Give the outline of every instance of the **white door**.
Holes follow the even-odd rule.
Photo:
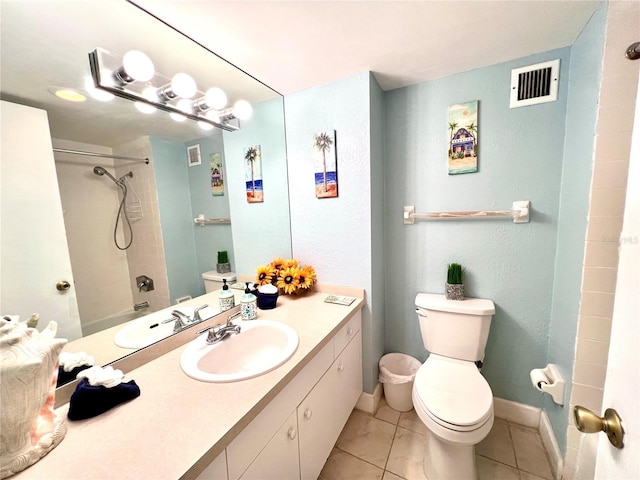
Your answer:
[[[599,433],[595,475],[596,479],[617,480],[640,479],[640,294],[640,162],[640,86],[639,84],[636,106],[623,226],[621,236],[617,283],[614,305],[609,355],[603,401],[603,408],[614,408],[620,415],[625,432],[623,449],[614,448],[609,442],[605,434]]]
[[[0,243],[1,248],[0,267],[0,315],[20,315],[21,320],[27,320],[32,313],[39,313],[41,320],[37,330],[42,330],[52,319],[58,323],[58,337],[74,339],[82,336],[61,204],[53,156],[47,113],[42,110],[1,101],[1,148],[0,193],[1,204]],[[71,289],[60,291],[55,288],[58,281],[68,281]]]

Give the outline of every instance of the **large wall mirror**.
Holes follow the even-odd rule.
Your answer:
[[[205,294],[202,273],[216,269],[218,251],[228,251],[232,270],[239,275],[252,275],[256,266],[276,256],[291,256],[283,99],[279,94],[126,0],[58,1],[3,2],[1,20],[1,100],[46,111],[54,155],[43,160],[55,164],[55,179],[34,175],[30,191],[44,191],[44,181],[57,183],[72,272],[71,291],[60,293],[54,289],[56,273],[47,272],[47,252],[55,251],[46,238],[40,251],[36,246],[7,252],[3,243],[2,314],[18,314],[23,320],[36,311],[42,319],[39,330],[50,320],[58,321],[60,334],[71,340],[115,328],[135,317],[177,304],[178,299]],[[133,49],[145,52],[165,77],[184,71],[193,77],[200,91],[217,86],[226,92],[229,105],[242,98],[253,106],[253,117],[240,123],[240,131],[203,130],[195,120],[175,122],[167,112],[141,113],[132,101],[120,98],[102,101],[93,98],[86,83],[90,73],[88,54],[99,47],[120,56]],[[260,146],[264,201],[250,204],[247,198],[247,148]],[[76,302],[77,324],[57,313],[41,310],[40,297],[65,295],[69,303]],[[23,211],[25,223],[9,226],[3,222],[3,237],[8,228],[19,228],[28,238],[40,211]],[[59,89],[70,88],[84,96],[85,101],[68,101],[55,96]],[[230,223],[198,225],[193,220],[201,214],[206,219],[230,218]],[[154,290],[141,290],[135,278],[143,275],[153,279]],[[124,192],[114,179],[126,184],[127,198],[123,208],[132,227],[122,215],[118,216]],[[34,258],[42,259],[33,273],[15,265],[27,265]],[[25,149],[30,149],[30,133],[21,129],[20,134]],[[69,151],[105,154],[98,158]],[[3,175],[3,188],[13,180]],[[133,159],[150,158],[149,164]],[[138,311],[133,306],[149,302]],[[4,168],[12,159],[2,158]],[[102,364],[118,358],[102,358]]]

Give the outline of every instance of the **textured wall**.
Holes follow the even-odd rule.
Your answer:
[[[192,214],[187,169],[186,146],[182,143],[155,137],[151,137],[151,141],[162,231],[171,303],[175,303],[176,299],[185,295],[190,295],[201,290],[202,280],[198,272],[194,239],[194,226]]]
[[[286,258],[291,257],[291,240],[289,210],[289,198],[287,174],[287,153],[285,139],[283,100],[279,98],[253,106],[254,110],[251,120],[243,123],[240,131],[232,132],[223,132],[225,161],[232,226],[233,244],[235,255],[235,270],[237,274],[254,275],[257,267],[279,256]],[[245,189],[245,163],[244,156],[247,148],[256,145],[261,146],[264,199],[263,203],[247,203]]]
[[[496,305],[483,370],[495,396],[541,407],[541,396],[530,384],[529,370],[546,365],[562,167],[570,49],[565,48],[392,91],[385,93],[386,121],[385,243],[386,279],[386,350],[404,352],[423,360],[427,355],[421,340],[413,302],[417,292],[443,293],[447,264],[456,261],[466,267],[466,292],[468,296],[492,299]],[[446,166],[448,137],[447,109],[450,104],[479,99],[479,173],[448,176]],[[510,69],[557,58],[561,60],[559,101],[515,109],[509,109]],[[515,224],[508,220],[419,221],[414,225],[402,225],[403,205],[415,205],[416,211],[508,209],[514,200],[531,200],[531,224]]]
[[[377,380],[376,366],[379,358],[372,342],[380,336],[383,319],[380,311],[374,320],[371,301],[373,280],[372,211],[371,135],[370,130],[371,114],[369,73],[367,72],[323,86],[285,97],[288,166],[290,183],[291,226],[294,255],[298,260],[315,266],[319,282],[365,287],[367,304],[363,310],[363,362],[365,391],[372,392]],[[313,135],[324,130],[336,130],[339,198],[317,199],[314,190]]]
[[[221,196],[212,196],[210,176],[210,155],[216,153],[221,153],[223,162],[223,179],[227,180],[224,174],[224,149],[221,131],[212,131],[210,136],[187,142],[185,146],[200,145],[201,159],[201,165],[187,166],[191,201],[191,217],[195,218],[202,213],[207,218],[229,218],[229,184],[225,183],[225,194]],[[201,227],[193,228],[198,275],[207,271],[216,270],[217,258],[217,252],[224,250],[228,252],[232,272],[235,267],[233,244],[230,224],[214,224]],[[192,295],[204,294],[204,284],[201,279],[201,289]]]
[[[549,337],[549,363],[557,363],[568,386],[565,393],[568,400],[570,391],[580,296],[585,234],[587,223],[588,202],[592,173],[595,131],[599,94],[607,4],[603,4],[594,15],[572,47],[571,52],[570,86],[567,106],[566,129],[561,189],[557,247]],[[543,404],[551,422],[560,447],[564,452],[566,443],[566,431],[569,415],[569,401],[563,406],[556,405],[550,397],[545,395]]]

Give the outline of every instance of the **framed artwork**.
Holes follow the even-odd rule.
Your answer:
[[[448,158],[448,175],[471,173],[478,172],[478,100],[451,105],[448,110],[448,129],[449,133]]]
[[[315,150],[314,164],[315,184],[316,198],[338,197],[337,159],[336,152],[336,133],[334,129],[329,131],[321,132],[314,135],[313,145]]]
[[[212,193],[212,196],[224,196],[224,183],[223,174],[222,157],[221,153],[214,153],[210,155],[210,177]]]
[[[191,166],[201,165],[200,144],[195,144],[197,145],[188,146],[187,149],[188,164],[191,168]]]
[[[260,145],[256,145],[247,148],[244,155],[245,167],[245,175],[246,195],[248,203],[260,203],[264,201],[262,176],[261,161],[261,149]]]

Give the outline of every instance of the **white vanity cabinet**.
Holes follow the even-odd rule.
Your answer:
[[[301,478],[304,480],[317,478],[362,391],[362,351],[359,318],[357,329],[350,323],[344,329],[349,326],[352,331],[350,335],[353,339],[344,350],[340,352],[330,368],[298,407],[298,417],[300,460]],[[337,337],[334,341],[334,347],[338,346]]]
[[[289,383],[227,447],[226,452],[229,480],[269,480],[316,479],[320,472],[362,391],[362,376],[361,313],[357,312],[340,330]],[[208,478],[202,475],[197,478]]]

